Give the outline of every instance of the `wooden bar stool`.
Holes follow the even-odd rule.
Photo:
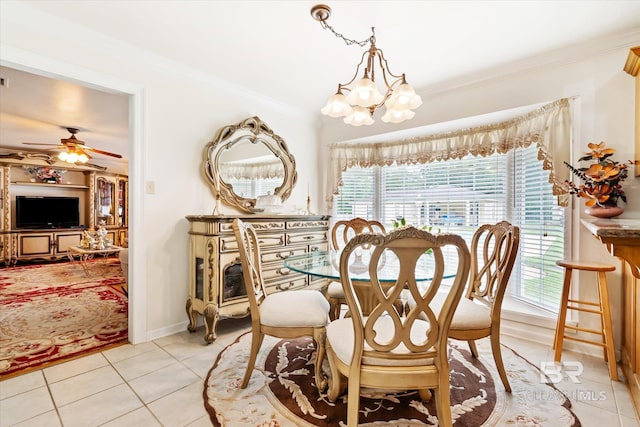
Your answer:
[[[563,339],[567,339],[600,346],[604,348],[604,359],[608,364],[611,379],[618,381],[618,376],[614,348],[613,334],[606,276],[606,272],[614,271],[616,266],[593,262],[562,260],[555,263],[564,268],[565,272],[559,316],[558,317],[554,341],[555,354],[554,358],[555,362],[560,362],[563,345]],[[598,302],[575,300],[569,298],[572,270],[592,271],[597,272],[598,291],[599,297]],[[567,309],[576,310],[599,315],[601,322],[601,331],[566,325],[566,319]],[[602,342],[594,341],[565,335],[565,328],[602,336]],[[585,308],[585,304],[595,308]]]

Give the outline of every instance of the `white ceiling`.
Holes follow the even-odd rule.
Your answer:
[[[339,84],[350,80],[365,48],[347,45],[311,18],[310,9],[317,1],[284,1],[128,0],[79,1],[75,0],[23,0],[27,4],[92,30],[217,77],[225,81],[307,113],[316,114]],[[426,91],[448,81],[473,79],[480,73],[524,61],[532,57],[604,37],[637,30],[640,22],[640,1],[337,1],[327,2],[334,12],[327,22],[346,37],[360,41],[369,38],[374,25],[378,47],[383,50],[393,73],[406,73],[408,82],[419,90]],[[74,99],[59,99],[60,85],[71,83],[58,82],[1,68],[2,76],[9,75],[11,87],[31,88],[13,96],[4,87],[0,103],[2,146],[19,144],[23,141],[55,143],[69,135],[62,127],[75,126],[85,130],[78,135],[89,145],[108,151],[126,152],[126,98],[78,87],[73,88],[82,105],[74,105]]]

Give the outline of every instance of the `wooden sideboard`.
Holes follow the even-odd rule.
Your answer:
[[[640,341],[638,336],[640,329],[640,219],[582,219],[583,225],[606,246],[611,254],[624,260],[623,281],[623,303],[622,360],[621,365],[628,384],[637,413],[640,414]]]
[[[205,342],[210,343],[216,339],[216,328],[218,320],[222,318],[246,317],[250,314],[242,274],[242,270],[232,224],[235,217],[251,223],[260,236],[263,278],[267,286],[267,292],[275,292],[305,288],[321,289],[327,285],[327,280],[294,272],[284,267],[283,261],[290,256],[313,251],[328,249],[328,240],[329,216],[283,215],[253,214],[255,215],[195,215],[185,217],[189,222],[189,297],[186,304],[186,309],[189,320],[188,330],[192,332],[196,330],[198,314],[203,316],[205,329]]]

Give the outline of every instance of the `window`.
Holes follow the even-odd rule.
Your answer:
[[[347,219],[357,216],[380,220],[388,229],[392,229],[394,220],[404,217],[409,225],[432,225],[435,230],[452,232],[463,236],[469,244],[477,225],[492,223],[505,219],[520,227],[521,237],[519,256],[512,274],[510,289],[512,296],[545,309],[557,311],[562,283],[562,270],[555,264],[555,260],[563,258],[565,221],[563,208],[559,207],[548,182],[549,172],[543,170],[534,144],[525,149],[512,150],[507,153],[483,157],[468,156],[461,159],[421,164],[411,164],[364,168],[351,168],[342,174],[343,183],[334,201],[334,220]]]
[[[233,188],[234,193],[235,193],[242,197],[249,198],[255,198],[260,195],[275,194],[275,189],[282,185],[283,181],[283,177],[278,177],[274,178],[259,178],[255,179],[239,178],[231,178],[227,181]]]

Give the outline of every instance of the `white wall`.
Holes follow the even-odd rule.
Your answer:
[[[201,159],[204,148],[220,127],[257,115],[285,140],[296,160],[300,176],[287,204],[306,207],[308,183],[318,172],[315,153],[316,147],[316,131],[311,120],[271,100],[264,99],[182,66],[140,51],[18,3],[3,2],[0,17],[0,60],[3,65],[25,68],[112,88],[130,88],[135,95],[132,156],[130,163],[131,218],[132,227],[143,227],[130,230],[130,251],[133,255],[130,270],[133,280],[130,286],[133,316],[142,317],[135,322],[141,330],[133,331],[136,341],[142,341],[186,329],[187,320],[185,305],[187,299],[188,225],[185,216],[213,213],[214,198],[201,173]],[[155,181],[155,194],[143,194],[145,181]],[[311,196],[315,206],[319,185],[311,185]]]
[[[553,101],[565,97],[577,96],[573,157],[577,160],[587,149],[587,143],[605,141],[608,147],[617,149],[614,159],[621,162],[640,157],[640,153],[634,153],[634,112],[635,82],[633,77],[622,70],[630,47],[640,45],[640,30],[631,33],[561,52],[555,52],[539,57],[535,67],[526,69],[523,64],[513,66],[508,70],[489,70],[486,75],[479,75],[473,83],[451,82],[427,92],[421,91],[424,104],[417,110],[415,118],[394,128],[379,121],[370,128],[355,128],[346,126],[338,119],[324,119],[319,142],[324,146],[331,143],[359,138],[404,128],[425,126],[524,106]],[[575,198],[568,212],[574,219],[574,228],[568,232],[573,244],[573,258],[608,262],[618,266],[618,271],[608,275],[613,311],[616,347],[620,348],[621,314],[621,292],[620,261],[608,254],[604,247],[579,223],[579,219],[587,217],[584,213],[584,199]],[[640,218],[640,178],[629,177],[624,186],[628,199],[625,213],[618,218]],[[581,274],[580,279],[580,297],[593,300],[597,297],[594,274]],[[582,319],[590,329],[600,329],[597,319],[586,319]]]

